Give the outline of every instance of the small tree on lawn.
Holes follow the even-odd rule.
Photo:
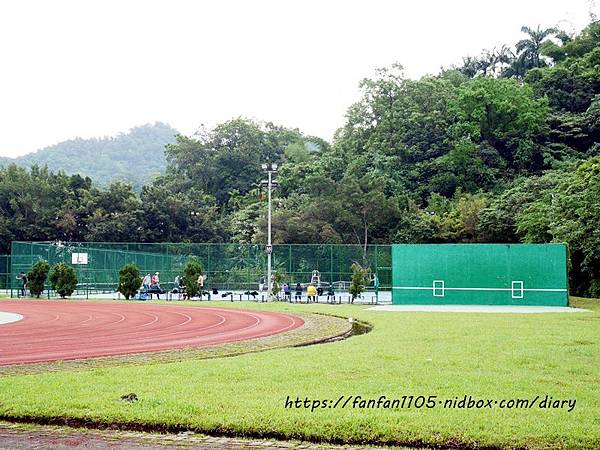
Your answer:
[[[62,298],[69,296],[74,292],[78,282],[76,274],[73,268],[63,262],[52,265],[49,277],[52,289],[56,291]]]
[[[45,284],[50,268],[49,263],[45,260],[38,260],[32,267],[31,271],[27,275],[28,283],[28,287],[32,295],[35,295],[38,299],[43,292]]]
[[[353,274],[352,277],[352,282],[349,291],[352,297],[352,303],[365,289],[366,284],[368,277],[369,269],[363,267],[356,262],[352,264],[351,269]]]
[[[199,276],[203,274],[203,268],[198,259],[194,257],[190,257],[187,262],[185,266],[184,271],[183,281],[185,286],[187,298],[191,298],[197,295],[199,291],[199,286],[197,282]]]
[[[126,300],[128,300],[135,295],[136,291],[140,288],[142,281],[138,267],[134,264],[126,264],[120,269],[119,274],[119,282],[118,291],[125,296]]]
[[[281,289],[282,283],[284,280],[284,274],[278,271],[274,272],[273,276],[272,295],[277,299],[281,298],[279,296]]]

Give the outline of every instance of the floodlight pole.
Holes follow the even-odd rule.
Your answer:
[[[272,212],[272,188],[277,186],[277,183],[273,181],[273,175],[277,170],[277,163],[268,163],[266,164],[262,164],[262,168],[268,175],[268,179],[262,182],[262,186],[266,185],[268,192],[268,215],[267,220],[268,224],[267,235],[267,244],[266,248],[267,258],[267,274],[268,298],[270,299],[273,293],[272,278],[272,218],[271,220]]]
[[[272,280],[272,226],[271,222],[272,206],[272,173],[270,169],[268,172],[268,231],[267,254],[267,269],[268,296],[269,300],[272,296],[272,287],[273,289]]]

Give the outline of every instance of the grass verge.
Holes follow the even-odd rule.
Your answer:
[[[336,314],[371,323],[374,327],[371,333],[324,345],[278,349],[226,358],[185,360],[173,362],[152,361],[142,365],[110,366],[0,377],[0,415],[3,419],[108,426],[115,423],[122,428],[173,431],[189,430],[209,434],[283,438],[343,444],[364,444],[488,448],[598,448],[600,444],[600,302],[574,298],[571,305],[588,308],[591,312],[567,314],[488,314],[376,312],[359,305],[304,305],[244,303],[244,307],[279,311]],[[385,409],[345,407],[308,409],[285,407],[286,398],[333,400],[347,396],[377,399],[384,394],[389,399],[400,399],[404,396],[436,395],[438,400],[461,399],[465,395],[480,399],[505,400],[549,395],[556,399],[576,399],[576,406],[570,413],[565,409],[467,409],[435,407]],[[130,403],[119,400],[122,395],[135,392],[140,401]]]

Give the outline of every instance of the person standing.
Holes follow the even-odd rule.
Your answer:
[[[202,297],[204,289],[204,285],[205,277],[201,274],[200,274],[197,279],[197,283],[199,290],[199,297],[202,301]]]
[[[300,302],[301,301],[302,291],[302,287],[300,283],[298,283],[296,284],[295,293],[295,300],[296,302]]]
[[[146,291],[148,291],[150,287],[151,281],[151,276],[148,272],[144,277],[142,281],[143,289]]]
[[[310,284],[307,289],[308,302],[316,302],[317,300],[317,291],[316,287],[312,284]]]
[[[284,296],[285,300],[290,302],[291,304],[291,291],[290,286],[286,283],[284,283],[283,288]]]
[[[259,292],[260,292],[264,291],[265,285],[265,277],[263,276],[261,276],[259,280]]]
[[[157,293],[157,297],[160,301],[161,286],[160,288],[160,281],[159,277],[160,273],[156,272],[151,278],[151,291]],[[150,297],[150,299],[152,294],[151,292]]]
[[[327,302],[332,301],[332,303],[335,303],[335,294],[333,284],[330,284],[327,293]]]
[[[23,272],[21,271],[17,277],[15,277],[21,281],[21,296],[24,297],[26,292],[28,281],[27,275]]]
[[[158,272],[157,271],[151,279],[151,285],[159,290],[161,290],[160,285],[160,281],[159,277],[160,273]]]

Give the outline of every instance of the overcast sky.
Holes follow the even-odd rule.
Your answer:
[[[559,26],[572,31],[581,29],[589,20],[590,0],[517,0],[471,1],[384,0],[174,1],[118,1],[4,0],[0,4],[0,156],[17,156],[76,136],[85,137],[113,135],[137,125],[157,121],[167,122],[185,134],[192,134],[201,123],[210,126],[233,117],[244,116],[301,129],[305,133],[331,139],[334,130],[343,124],[346,108],[360,97],[358,82],[376,69],[399,61],[413,79],[460,61],[463,55],[477,55],[481,49],[518,41],[521,25]]]

